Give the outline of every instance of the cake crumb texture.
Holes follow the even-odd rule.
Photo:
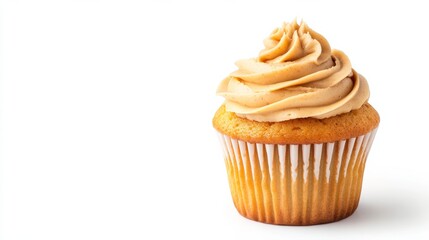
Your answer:
[[[304,144],[330,142],[342,140],[366,134],[378,126],[380,119],[378,113],[369,103],[365,103],[362,107],[347,113],[324,119],[308,118],[296,119],[280,122],[258,122],[239,117],[234,113],[226,111],[224,104],[217,111],[213,119],[213,125],[216,130],[235,139],[256,143],[283,144]]]

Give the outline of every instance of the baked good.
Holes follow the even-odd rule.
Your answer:
[[[332,50],[326,39],[310,28],[306,23],[293,21],[275,29],[264,42],[265,47],[256,58],[240,60],[236,63],[238,70],[230,74],[220,83],[217,94],[225,98],[225,103],[216,111],[212,124],[219,134],[219,138],[224,151],[225,160],[233,202],[240,214],[250,219],[267,223],[289,225],[310,225],[337,221],[351,215],[358,206],[366,160],[380,121],[377,111],[368,103],[369,89],[366,79],[353,69],[347,56],[339,50]]]

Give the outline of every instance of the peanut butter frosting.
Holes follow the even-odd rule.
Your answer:
[[[259,54],[257,58],[244,59],[236,62],[238,68],[222,81],[216,93],[224,97],[226,110],[248,119],[263,122],[277,122],[301,118],[313,118],[322,119],[349,112],[362,106],[369,99],[369,88],[366,79],[353,69],[347,56],[339,50],[332,50],[326,39],[321,35],[309,28],[306,23],[294,21],[290,23],[284,23],[282,27],[275,29],[264,41],[265,48]]]

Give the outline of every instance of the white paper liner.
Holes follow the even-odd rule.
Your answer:
[[[251,143],[231,138],[225,135],[219,134],[219,138],[225,155],[225,161],[228,173],[230,187],[234,203],[237,209],[243,216],[258,221],[269,223],[291,225],[309,225],[337,221],[351,215],[358,206],[360,195],[364,168],[368,154],[377,130],[377,128],[367,134],[354,138],[334,142],[315,144],[273,144]]]

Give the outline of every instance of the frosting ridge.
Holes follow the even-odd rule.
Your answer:
[[[369,98],[369,88],[366,79],[352,69],[350,61],[344,53],[338,50],[332,50],[327,40],[321,35],[311,29],[304,23],[299,24],[294,21],[290,23],[284,23],[280,28],[276,28],[264,41],[265,48],[260,52],[257,58],[244,59],[236,62],[238,68],[222,81],[218,87],[217,94],[225,98],[226,110],[251,120],[266,122],[276,122],[299,118],[326,118],[360,108]]]

